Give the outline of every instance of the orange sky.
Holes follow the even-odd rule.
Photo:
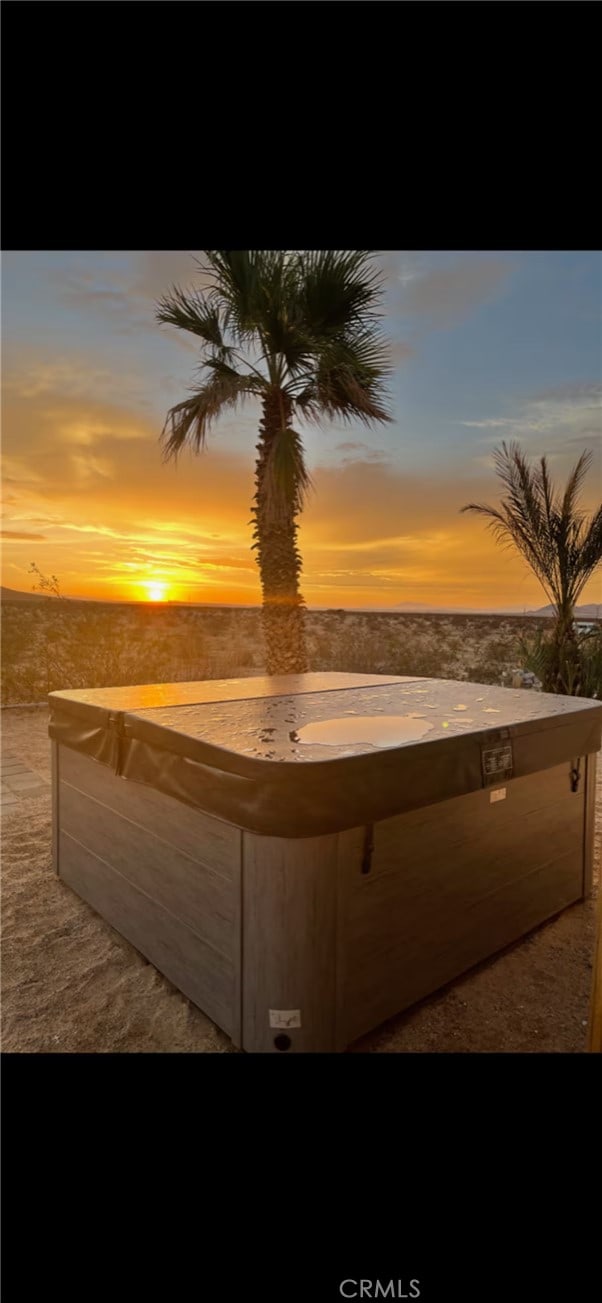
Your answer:
[[[145,600],[150,582],[165,584],[165,596],[173,600],[253,604],[261,599],[248,522],[253,488],[253,447],[245,455],[221,451],[218,440],[197,459],[185,453],[177,466],[161,464],[155,427],[120,410],[63,403],[48,410],[35,398],[8,406],[4,420],[20,430],[20,454],[6,459],[5,504],[12,523],[3,542],[3,583],[16,588],[29,589],[28,565],[33,559],[44,573],[59,576],[64,594],[115,600]],[[458,515],[458,508],[471,497],[495,499],[494,477],[485,466],[479,478],[407,475],[390,465],[359,459],[334,467],[314,466],[315,491],[304,514],[300,535],[304,564],[303,590],[309,606],[382,606],[404,601],[483,608],[495,606],[528,607],[545,603],[539,586],[518,558],[496,546],[479,519]],[[601,600],[598,584],[593,584],[583,600]]]
[[[59,577],[64,594],[114,600],[146,600],[150,584],[163,584],[166,599],[251,604],[261,599],[249,528],[257,415],[250,406],[218,427],[201,457],[183,455],[178,466],[161,464],[158,436],[166,407],[185,395],[194,373],[194,351],[151,327],[152,296],[165,287],[168,266],[147,256],[143,280],[124,296],[133,313],[148,312],[148,333],[99,325],[97,297],[118,298],[118,291],[78,286],[77,319],[90,324],[90,339],[73,330],[73,301],[55,287],[58,338],[21,327],[17,309],[9,310],[3,386],[3,455],[4,477],[2,584],[25,591],[31,587],[30,562]],[[328,428],[303,435],[316,490],[301,521],[300,544],[304,560],[303,591],[308,605],[379,607],[405,602],[477,608],[542,606],[548,599],[518,557],[495,546],[482,521],[458,513],[468,499],[497,500],[497,485],[490,460],[493,444],[516,433],[532,452],[550,451],[554,474],[561,480],[584,444],[592,446],[592,401],[586,386],[553,390],[542,398],[515,400],[514,416],[461,420],[456,414],[486,410],[455,399],[447,444],[432,414],[433,443],[413,426],[425,403],[415,394],[421,345],[412,336],[412,345],[399,348],[397,425],[384,433]],[[589,481],[586,505],[594,506],[599,483],[599,461]],[[581,600],[602,601],[601,583],[593,580]],[[51,292],[44,309],[53,323]]]

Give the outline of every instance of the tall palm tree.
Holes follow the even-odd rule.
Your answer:
[[[547,459],[543,456],[535,467],[530,466],[519,444],[503,445],[494,452],[495,469],[506,491],[498,508],[472,503],[463,507],[461,511],[479,513],[489,519],[489,525],[498,541],[515,547],[532,569],[556,611],[551,651],[546,670],[545,691],[567,691],[567,660],[571,665],[571,692],[579,692],[579,674],[574,672],[579,663],[579,653],[574,627],[575,606],[584,587],[602,560],[602,506],[587,520],[579,508],[579,498],[584,478],[591,464],[592,452],[583,452],[569,476],[564,492],[557,492],[549,474]]]
[[[387,347],[376,322],[383,288],[370,251],[267,251],[205,251],[200,267],[208,285],[202,292],[185,293],[175,286],[157,305],[157,320],[190,332],[200,340],[202,377],[190,396],[170,409],[161,437],[166,461],[188,446],[198,453],[205,445],[207,433],[216,419],[252,396],[261,406],[255,473],[253,539],[260,573],[267,673],[303,673],[308,667],[304,630],[304,602],[299,585],[302,563],[297,544],[298,518],[311,485],[301,438],[293,423],[296,417],[310,421],[358,419],[369,425],[391,419],[384,406],[385,384],[389,371]]]

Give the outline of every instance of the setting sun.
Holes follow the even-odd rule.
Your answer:
[[[162,601],[165,600],[166,592],[166,586],[164,583],[152,582],[148,582],[144,584],[147,594],[147,600],[154,602]]]

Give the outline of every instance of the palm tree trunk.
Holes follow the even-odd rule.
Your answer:
[[[260,572],[263,599],[262,619],[266,651],[266,668],[268,674],[306,673],[308,666],[305,637],[305,617],[304,600],[299,589],[302,561],[297,545],[297,518],[298,504],[296,500],[286,503],[280,519],[276,522],[270,516],[265,506],[264,481],[265,470],[272,441],[282,428],[289,428],[292,415],[292,407],[286,395],[273,391],[263,397],[255,475],[256,491],[253,508],[255,549]]]

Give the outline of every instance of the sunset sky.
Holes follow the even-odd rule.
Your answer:
[[[602,477],[602,258],[598,252],[396,252],[382,255],[387,285],[385,329],[393,345],[392,425],[375,429],[326,424],[319,430],[299,425],[316,489],[302,518],[303,590],[308,606],[383,607],[405,602],[486,609],[540,607],[548,599],[519,560],[495,547],[481,520],[458,513],[467,500],[498,500],[491,451],[503,439],[517,438],[532,455],[548,454],[554,475],[561,480],[584,447],[595,451],[584,502],[590,509],[599,502]],[[198,351],[193,337],[154,323],[154,301],[174,283],[191,288],[199,277],[190,252],[11,252],[3,254],[3,585],[30,590],[29,563],[58,576],[65,595],[133,601],[158,596],[173,600],[254,604],[261,598],[249,527],[258,411],[250,403],[216,427],[202,456],[183,455],[176,466],[162,464],[158,441],[167,408],[188,395]],[[602,602],[600,579],[592,581],[581,600]]]

